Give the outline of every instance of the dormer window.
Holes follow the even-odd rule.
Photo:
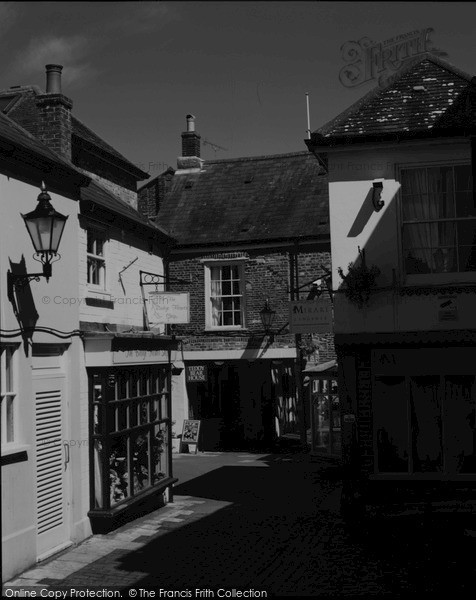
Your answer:
[[[476,272],[476,207],[473,195],[473,183],[470,165],[458,165],[405,169],[401,170],[401,184],[403,227],[402,235],[404,266],[407,275],[458,273]]]

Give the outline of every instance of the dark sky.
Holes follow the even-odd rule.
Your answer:
[[[315,129],[338,114],[377,84],[376,79],[355,87],[345,87],[338,78],[344,64],[340,49],[347,42],[367,38],[373,42],[383,42],[408,33],[433,27],[432,45],[447,53],[446,60],[471,73],[476,73],[475,3],[441,2],[178,2],[29,2],[23,3],[0,3],[0,84],[2,88],[23,84],[35,84],[44,88],[44,65],[51,62],[64,65],[63,92],[73,100],[75,115],[133,162],[154,176],[167,165],[175,166],[180,150],[180,133],[184,130],[186,113],[196,115],[197,130],[205,140],[217,146],[202,145],[202,157],[211,159],[302,151],[307,129],[305,91],[310,93],[311,129]]]

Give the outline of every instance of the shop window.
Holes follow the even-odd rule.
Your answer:
[[[206,294],[207,298],[206,315],[206,323],[208,328],[213,329],[240,329],[244,327],[244,282],[243,267],[242,263],[229,263],[225,264],[209,264],[205,266]]]
[[[341,433],[340,404],[337,392],[337,380],[330,378],[313,378],[311,389],[311,410],[312,438],[312,450],[315,452],[337,455],[341,454]]]
[[[2,447],[12,443],[17,442],[16,435],[17,392],[16,390],[15,347],[6,345],[0,347],[0,389],[1,411],[1,439]]]
[[[425,274],[466,273],[476,271],[476,207],[473,194],[473,183],[470,165],[403,169],[401,175],[402,210],[403,224],[403,253],[406,275]]]
[[[94,456],[94,474],[92,478],[94,489],[94,508],[110,508],[137,495],[159,483],[169,476],[168,447],[168,433],[170,426],[170,409],[168,379],[166,367],[153,366],[126,369],[102,370],[91,375],[92,423],[93,452]]]
[[[383,377],[376,379],[374,389],[374,400],[373,404],[379,472],[407,472],[409,467],[408,454],[408,432],[407,409],[405,401],[405,377]]]
[[[106,289],[106,263],[105,252],[106,238],[104,233],[93,229],[87,228],[87,282],[89,285],[96,286],[102,289]]]
[[[381,473],[438,474],[445,473],[449,475],[469,473],[476,473],[476,422],[475,377],[471,375],[430,375],[432,376],[392,377],[379,377],[375,379],[373,391],[373,408],[377,456],[377,471]]]

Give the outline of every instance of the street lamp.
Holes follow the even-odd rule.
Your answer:
[[[51,204],[51,198],[43,181],[41,187],[41,192],[38,197],[38,204],[34,210],[22,216],[35,249],[34,259],[43,264],[43,271],[39,273],[16,275],[9,270],[7,274],[8,292],[9,299],[13,299],[13,293],[16,288],[25,286],[29,282],[33,280],[39,281],[39,277],[45,277],[47,282],[52,275],[52,263],[60,259],[58,249],[66,222],[68,217],[57,212]]]
[[[265,333],[269,333],[274,320],[276,315],[276,311],[272,310],[269,304],[269,299],[266,299],[265,304],[263,308],[260,312],[260,316],[263,326]]]

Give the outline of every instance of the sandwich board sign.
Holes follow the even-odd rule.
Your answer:
[[[331,333],[333,330],[333,313],[331,301],[327,298],[320,297],[318,300],[301,300],[289,302],[289,328],[292,333]]]

